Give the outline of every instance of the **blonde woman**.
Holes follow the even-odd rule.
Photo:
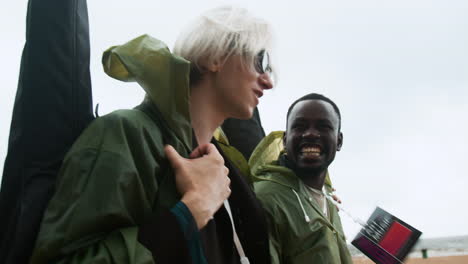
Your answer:
[[[227,118],[249,119],[264,92],[273,87],[273,72],[270,60],[271,48],[271,28],[265,21],[253,16],[243,8],[221,7],[204,13],[184,30],[177,41],[172,54],[162,41],[146,35],[138,37],[123,45],[110,48],[103,54],[104,69],[109,76],[124,81],[137,81],[147,94],[144,101],[134,109],[116,111],[93,121],[74,144],[65,158],[58,179],[55,193],[45,212],[31,263],[249,263],[269,263],[268,236],[263,212],[247,182],[212,140],[213,131]]]

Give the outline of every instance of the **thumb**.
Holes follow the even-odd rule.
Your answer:
[[[178,152],[170,145],[166,145],[164,149],[166,155],[168,159],[171,164],[171,166],[175,169],[180,167],[182,162],[185,160],[182,156],[180,156]]]

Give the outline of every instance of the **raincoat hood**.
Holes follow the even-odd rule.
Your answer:
[[[251,170],[251,174],[254,182],[263,181],[271,181],[293,189],[298,192],[300,188],[300,183],[294,171],[278,164],[278,157],[285,152],[283,143],[284,131],[273,131],[261,141],[252,154],[251,158],[249,160],[249,165]],[[331,188],[332,183],[331,183],[328,172],[325,179],[325,185],[327,188]]]
[[[189,101],[190,91],[189,84],[190,62],[182,58],[171,53],[165,43],[148,35],[143,35],[119,46],[114,46],[106,50],[103,55],[102,61],[104,70],[110,77],[126,82],[137,82],[144,90],[147,96],[158,110],[169,127],[172,130],[188,149],[192,149],[192,132],[189,109]]]

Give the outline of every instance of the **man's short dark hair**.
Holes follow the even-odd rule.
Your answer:
[[[320,94],[314,93],[310,93],[298,99],[294,102],[292,103],[287,112],[286,125],[288,124],[288,121],[290,113],[296,104],[302,101],[311,100],[321,100],[331,104],[335,111],[338,116],[339,124],[338,131],[340,131],[341,127],[341,115],[340,111],[338,107],[332,100],[325,96]]]

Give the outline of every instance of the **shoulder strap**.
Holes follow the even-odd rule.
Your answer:
[[[241,264],[250,264],[249,260],[245,254],[241,243],[237,234],[233,219],[232,214],[228,200],[225,200],[224,202],[224,206],[226,210],[227,211],[232,225],[233,233],[234,244],[235,244],[237,250],[240,257],[240,260]]]

